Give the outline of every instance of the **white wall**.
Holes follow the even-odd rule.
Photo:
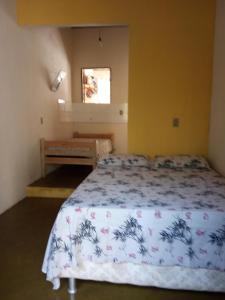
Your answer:
[[[220,172],[225,175],[225,0],[218,0],[217,5],[215,31],[214,57],[213,78],[212,96],[211,117],[210,124],[209,147],[209,158],[213,166]]]
[[[61,97],[71,100],[70,77],[70,69],[69,58],[71,46],[68,34],[63,30],[59,30],[52,28],[21,28],[17,26],[15,14],[15,0],[1,0],[0,5],[0,213],[4,211],[13,205],[25,196],[25,187],[40,176],[40,164],[39,141],[41,137],[51,138],[72,137],[72,124],[67,123],[63,124],[59,122],[58,111],[57,98]],[[64,83],[56,93],[50,91],[50,82],[56,74],[62,67],[69,74]],[[41,125],[40,119],[42,116],[45,124]]]
[[[124,27],[115,27],[113,28],[100,28],[100,32],[98,28],[83,28],[72,29],[73,44],[72,67],[72,100],[75,102],[82,102],[81,85],[81,67],[110,67],[112,72],[111,89],[112,103],[127,103],[128,99],[128,28]],[[101,123],[75,123],[74,127],[74,131],[85,132],[93,132],[97,133],[106,132],[110,132],[114,133],[115,139],[115,148],[117,153],[127,153],[127,124]],[[99,35],[99,31],[102,39],[103,47],[100,46],[98,41]]]

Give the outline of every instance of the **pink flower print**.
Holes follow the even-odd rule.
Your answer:
[[[203,214],[203,219],[206,220],[210,219],[209,218],[209,215],[206,213]]]
[[[153,252],[158,252],[159,250],[159,248],[157,247],[153,247],[152,245],[151,250]]]
[[[186,219],[189,219],[190,221],[192,213],[191,212],[187,212],[185,213]]]
[[[103,234],[109,234],[109,229],[107,228],[102,228],[101,231]]]
[[[66,221],[69,225],[71,221],[69,216],[66,217]]]
[[[112,212],[108,211],[106,213],[106,218],[111,218],[111,213]]]
[[[142,210],[141,212],[140,210],[136,212],[137,218],[142,218]]]
[[[77,208],[75,208],[75,210],[76,212],[81,213],[81,208],[79,207]]]
[[[94,212],[91,213],[91,218],[94,219],[96,219],[96,213]]]
[[[111,245],[107,245],[106,248],[106,250],[111,251],[112,250],[112,246]]]
[[[120,208],[127,208],[127,206],[125,205],[121,205]]]
[[[196,235],[201,236],[203,236],[205,233],[205,231],[201,229],[197,229],[199,230],[196,230]]]
[[[200,248],[199,251],[200,254],[204,255],[208,254],[207,250]]]
[[[88,255],[88,258],[91,262],[92,260],[92,255]]]
[[[224,209],[220,208],[218,208],[217,211],[222,212],[224,212]]]
[[[148,228],[149,234],[151,237],[153,233],[153,232],[151,228]]]
[[[177,259],[179,263],[183,263],[183,257],[182,256],[178,256]]]
[[[148,261],[141,261],[142,264],[148,264]]]
[[[161,213],[159,210],[156,210],[155,213],[155,218],[161,219],[162,218]]]
[[[66,269],[70,267],[70,265],[69,264],[65,264],[64,267],[64,269]]]
[[[129,253],[129,257],[136,259],[136,257],[135,253]]]

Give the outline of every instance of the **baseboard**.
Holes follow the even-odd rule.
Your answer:
[[[47,187],[29,186],[26,189],[26,193],[27,197],[33,197],[56,198],[66,198],[70,196],[74,190],[75,189],[67,188],[63,188]]]

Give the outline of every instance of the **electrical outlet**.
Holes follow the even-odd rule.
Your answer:
[[[179,127],[180,125],[180,119],[176,117],[174,119],[173,117],[172,123],[173,127]]]

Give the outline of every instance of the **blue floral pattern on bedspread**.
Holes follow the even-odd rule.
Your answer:
[[[192,268],[201,268],[225,271],[225,178],[221,176],[212,170],[172,170],[164,169],[152,170],[142,167],[111,167],[99,167],[90,174],[61,207],[51,233],[46,251],[42,270],[47,274],[47,279],[51,281],[56,285],[56,281],[63,277],[66,270],[77,266],[85,260],[92,261],[97,263],[112,262],[116,263],[129,262],[140,264],[145,264],[167,266],[180,266]]]

